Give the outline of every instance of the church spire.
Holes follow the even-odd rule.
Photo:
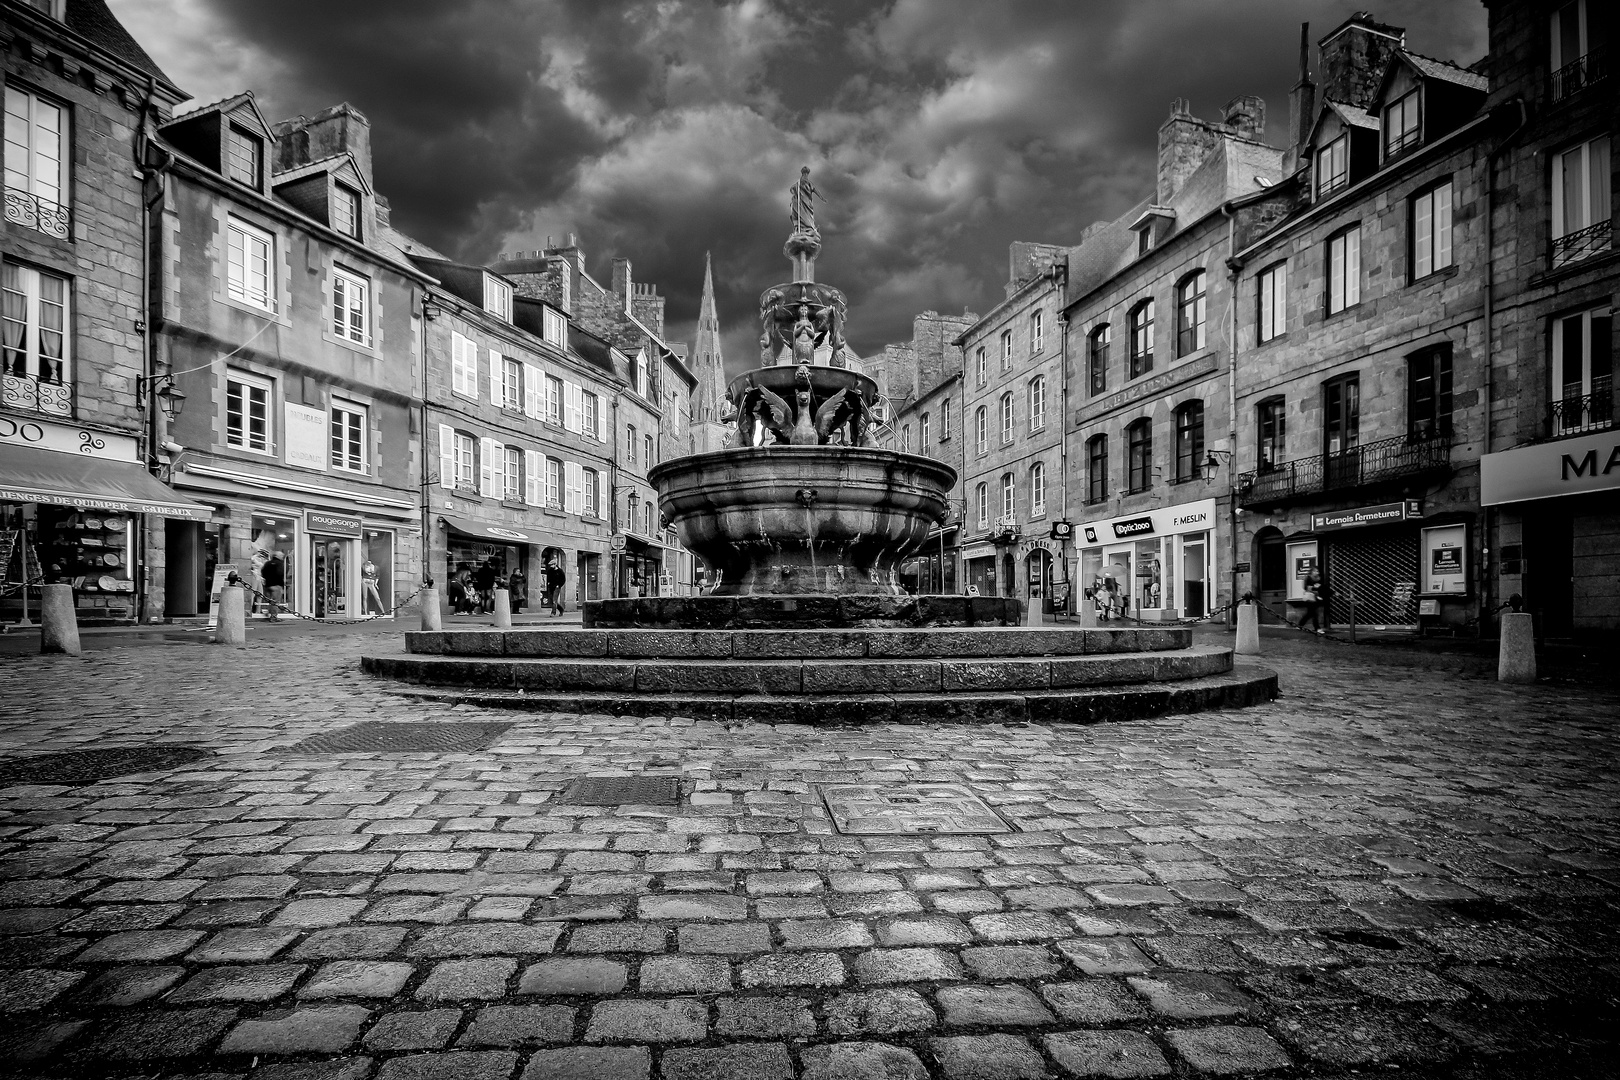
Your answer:
[[[696,425],[720,423],[726,401],[726,384],[720,332],[714,294],[711,256],[706,251],[704,283],[692,360],[693,371],[698,380],[692,419]],[[699,449],[720,449],[719,445]]]

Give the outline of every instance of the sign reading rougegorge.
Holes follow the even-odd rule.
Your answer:
[[[1546,443],[1485,455],[1481,459],[1481,503],[1487,506],[1559,496],[1620,489],[1620,432],[1610,431],[1594,435]]]
[[[1400,502],[1316,514],[1312,514],[1312,528],[1314,532],[1333,531],[1350,528],[1396,523],[1422,516],[1419,503],[1413,499]]]
[[[360,536],[362,531],[362,522],[360,518],[310,510],[306,514],[306,527],[310,532],[332,535]]]

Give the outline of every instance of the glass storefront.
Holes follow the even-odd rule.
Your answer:
[[[363,616],[385,615],[391,613],[394,602],[394,566],[395,536],[392,531],[367,529],[364,534],[363,561],[361,568],[361,594],[358,613]]]
[[[252,587],[257,595],[253,597],[252,616],[268,617],[273,584],[278,570],[282,579],[283,597],[282,604],[289,608],[297,608],[298,588],[303,578],[297,560],[297,541],[300,519],[294,515],[252,515],[249,566]],[[272,561],[278,564],[266,581],[265,568]],[[218,557],[208,570],[211,582]]]
[[[72,584],[76,608],[80,619],[128,620],[137,617],[133,563],[135,516],[131,514],[84,512],[69,507],[31,503],[0,503],[0,554],[5,555],[5,565],[1,567],[0,618],[19,619],[27,602],[30,620],[38,620],[39,584]],[[30,586],[25,599],[20,584],[26,580]]]

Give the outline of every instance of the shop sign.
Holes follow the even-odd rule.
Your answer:
[[[515,540],[521,542],[527,543],[530,538],[527,534],[493,525],[487,525],[484,530],[490,535],[495,537]]]
[[[1251,572],[1251,563],[1246,561],[1244,562],[1238,562],[1234,564],[1234,572],[1241,574],[1246,574]]]
[[[1535,499],[1620,489],[1620,436],[1611,431],[1575,439],[1561,440],[1482,456],[1481,462],[1481,496],[1483,505],[1489,506]]]
[[[22,419],[14,416],[0,416],[0,442],[90,457],[129,462],[139,461],[136,439],[132,436],[121,435],[43,420]]]
[[[362,532],[362,522],[360,518],[310,510],[305,513],[306,528],[309,532],[333,535],[360,536]]]
[[[1114,522],[1112,527],[1115,537],[1121,539],[1154,534],[1154,523],[1150,515]]]
[[[1043,550],[1048,552],[1057,553],[1061,548],[1061,542],[1047,538],[1029,538],[1020,543],[1018,549],[1018,554],[1026,555],[1035,550]]]
[[[1309,598],[1305,588],[1305,581],[1317,571],[1318,549],[1316,540],[1297,540],[1286,543],[1286,555],[1289,572],[1287,587],[1287,600],[1295,602],[1306,602]]]
[[[626,536],[622,533],[615,533],[610,537],[609,548],[610,553],[617,554],[621,554],[625,552],[627,548],[627,543]]]
[[[1334,531],[1350,528],[1396,523],[1410,519],[1422,518],[1420,504],[1416,499],[1399,502],[1312,515],[1312,531],[1317,532]]]
[[[1467,529],[1464,523],[1422,529],[1421,534],[1422,570],[1422,592],[1426,594],[1448,593],[1457,594],[1467,593]]]
[[[1118,540],[1149,536],[1200,532],[1211,528],[1215,517],[1216,505],[1212,498],[1196,502],[1163,508],[1143,514],[1086,523],[1079,528],[1079,535],[1084,545],[1091,546]]]
[[[287,401],[284,405],[284,457],[288,465],[325,472],[328,452],[328,419],[325,412]]]

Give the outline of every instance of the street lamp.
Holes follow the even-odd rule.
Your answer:
[[[1232,459],[1233,455],[1231,451],[1213,450],[1207,452],[1206,457],[1201,467],[1202,479],[1207,483],[1213,480],[1218,468]]]
[[[137,397],[140,408],[145,409],[148,392],[154,393],[159,407],[167,421],[172,423],[180,410],[187,395],[173,384],[173,375],[166,374],[157,376],[137,376]]]

